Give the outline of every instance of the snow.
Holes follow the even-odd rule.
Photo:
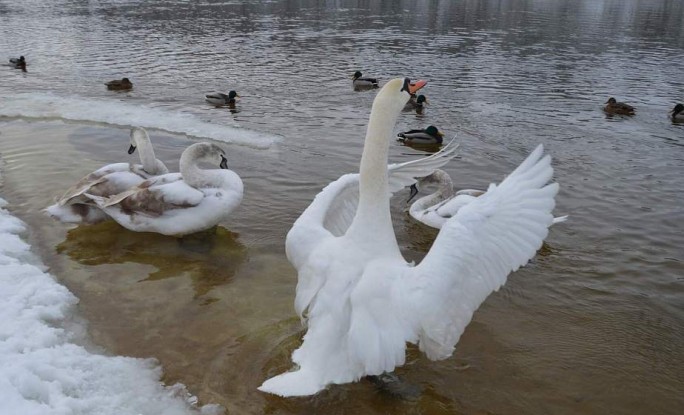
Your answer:
[[[77,96],[60,96],[50,93],[33,93],[8,94],[0,97],[0,117],[13,117],[43,119],[51,119],[55,118],[72,121],[99,123],[121,126],[136,126],[181,134],[200,139],[208,139],[260,149],[267,149],[275,142],[280,141],[281,137],[274,134],[264,133],[234,126],[207,122],[192,114],[164,108],[113,100],[96,99]]]
[[[156,360],[104,355],[85,348],[85,328],[76,315],[78,299],[50,275],[20,236],[26,229],[26,225],[6,210],[7,202],[0,197],[0,414],[5,415],[70,414],[125,415],[181,415],[190,414],[213,415],[224,413],[219,405],[196,406],[197,399],[189,394],[183,385],[164,386],[160,381],[162,370]]]

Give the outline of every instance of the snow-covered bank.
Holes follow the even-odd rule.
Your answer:
[[[191,114],[157,107],[120,101],[89,98],[77,96],[60,96],[50,93],[32,93],[28,94],[11,94],[0,97],[0,116],[42,119],[60,119],[72,121],[100,123],[121,126],[137,126],[181,134],[200,139],[206,138],[218,141],[261,149],[266,149],[281,138],[280,136],[246,129],[235,126],[207,122]]]
[[[221,414],[224,410],[215,404],[199,408],[192,404],[197,400],[188,393],[182,384],[166,387],[160,383],[162,369],[155,360],[103,355],[88,350],[79,344],[84,329],[73,320],[77,298],[45,271],[43,266],[19,235],[26,230],[26,225],[6,210],[6,202],[0,198],[0,414],[5,415],[50,415],[54,414],[133,415]]]

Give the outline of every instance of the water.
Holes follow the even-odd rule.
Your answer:
[[[500,413],[675,414],[682,408],[684,346],[683,206],[684,126],[672,124],[666,116],[675,103],[684,101],[684,3],[671,1],[549,0],[454,1],[88,2],[70,0],[53,2],[0,2],[0,56],[27,56],[28,72],[4,68],[0,85],[0,149],[4,162],[3,194],[16,214],[33,226],[31,238],[54,273],[78,296],[93,340],[115,353],[160,358],[168,382],[181,381],[203,401],[221,403],[234,413],[395,413],[458,414]],[[255,389],[268,376],[289,368],[289,352],[298,346],[302,332],[292,307],[296,275],[284,256],[283,242],[290,225],[325,183],[357,168],[373,91],[352,92],[350,76],[356,69],[383,81],[399,75],[430,80],[424,92],[431,103],[424,115],[403,114],[396,131],[433,125],[461,140],[461,157],[446,168],[459,187],[483,187],[510,172],[537,143],[543,143],[554,159],[555,177],[561,186],[555,213],[570,215],[570,222],[554,227],[542,252],[478,310],[450,360],[431,363],[412,348],[400,376],[424,389],[419,399],[404,402],[381,394],[366,382],[332,388],[312,398],[287,400],[262,394]],[[109,223],[72,229],[45,218],[39,211],[78,178],[102,164],[126,159],[128,125],[146,124],[161,160],[173,167],[182,149],[197,139],[228,140],[229,164],[245,180],[245,201],[215,234],[180,244],[175,239],[131,233]],[[403,212],[406,191],[392,201],[396,233],[406,258],[420,260],[437,233],[415,223]],[[235,113],[203,103],[203,94],[232,89],[242,96]],[[610,95],[638,107],[635,118],[606,117],[600,109]],[[131,92],[108,92],[102,83],[126,76],[136,85]],[[390,161],[404,161],[421,155],[421,151],[392,144]]]

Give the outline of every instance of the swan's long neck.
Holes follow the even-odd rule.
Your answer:
[[[438,189],[433,193],[417,200],[411,205],[409,210],[412,214],[416,214],[434,206],[444,201],[453,197],[455,193],[453,189],[453,184],[450,177],[444,172],[437,170],[433,175],[438,184]]]
[[[201,157],[197,148],[190,147],[181,156],[179,163],[179,169],[184,181],[189,185],[195,188],[213,187],[213,177],[208,170],[203,169],[198,166],[198,162]]]
[[[152,146],[150,141],[142,141],[139,145],[139,154],[141,162],[143,168],[147,173],[154,174],[158,174],[157,169],[158,171],[157,164],[155,154]]]
[[[368,235],[373,235],[374,243],[394,247],[398,251],[390,214],[388,176],[387,166],[390,140],[400,111],[392,111],[385,108],[376,100],[373,105],[369,122],[360,166],[359,203],[355,217],[346,235],[368,238]]]

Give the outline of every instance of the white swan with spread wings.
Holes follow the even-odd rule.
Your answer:
[[[394,79],[385,85],[374,100],[358,177],[358,204],[347,201],[353,175],[343,176],[322,190],[294,224],[286,238],[286,254],[298,272],[295,309],[308,326],[302,345],[291,355],[297,369],[274,377],[262,383],[259,390],[283,396],[298,396],[315,394],[330,384],[353,382],[366,375],[379,375],[404,364],[406,343],[415,343],[433,361],[449,357],[474,312],[490,293],[497,290],[505,281],[508,274],[526,263],[540,247],[553,220],[551,212],[559,185],[548,183],[553,173],[549,156],[544,156],[541,145],[512,173],[499,185],[490,185],[487,193],[463,208],[443,226],[431,249],[419,265],[408,263],[401,255],[392,226],[389,203],[392,186],[387,164],[389,146],[398,115],[411,95],[424,85],[424,80],[412,83],[407,79]],[[353,218],[345,230],[347,218]]]

